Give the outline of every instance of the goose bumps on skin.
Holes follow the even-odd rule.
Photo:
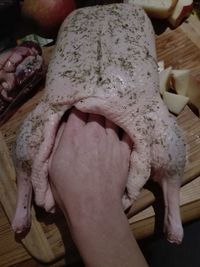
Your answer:
[[[16,165],[18,189],[18,195],[16,213],[12,225],[15,232],[19,233],[30,227],[30,207],[32,191],[32,186],[34,191],[36,204],[53,213],[55,203],[48,180],[48,161],[52,151],[63,114],[72,107],[86,113],[100,114],[120,127],[126,132],[134,143],[130,159],[130,165],[127,183],[122,202],[125,210],[131,205],[137,197],[141,189],[150,176],[161,185],[164,194],[165,206],[165,216],[164,227],[168,240],[172,242],[180,243],[183,236],[179,207],[179,190],[185,163],[185,148],[181,131],[178,127],[175,118],[170,115],[159,94],[159,86],[155,48],[154,32],[150,21],[142,8],[129,4],[114,4],[110,5],[89,7],[75,10],[64,21],[60,29],[55,50],[48,69],[47,77],[44,95],[34,111],[30,113],[24,122],[17,137],[16,152]]]

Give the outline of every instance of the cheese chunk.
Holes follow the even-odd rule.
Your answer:
[[[170,16],[177,2],[177,0],[124,0],[124,3],[130,3],[138,5],[144,8],[148,15],[152,17],[161,19],[166,18]]]

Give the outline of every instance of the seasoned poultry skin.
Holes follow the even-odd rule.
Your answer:
[[[122,202],[125,210],[132,205],[143,186],[150,177],[159,183],[163,190],[165,205],[165,212],[164,229],[170,242],[180,243],[183,236],[179,207],[179,191],[185,163],[185,147],[182,133],[177,124],[174,116],[169,113],[160,96],[154,33],[151,22],[141,7],[130,4],[112,4],[101,6],[95,6],[75,10],[65,20],[60,29],[55,50],[48,69],[44,95],[35,109],[28,115],[21,128],[16,141],[16,153],[15,157],[18,189],[18,194],[16,212],[12,225],[15,232],[19,233],[30,227],[30,210],[31,196],[33,187],[36,204],[42,207],[47,211],[53,212],[55,204],[48,179],[48,161],[52,151],[63,114],[73,106],[83,112],[98,114],[102,115],[120,127],[129,135],[134,143],[130,159],[130,166],[127,183]]]

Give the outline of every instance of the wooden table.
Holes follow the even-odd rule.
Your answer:
[[[10,226],[8,218],[12,217],[15,204],[15,198],[16,190],[14,181],[15,179],[15,174],[12,162],[9,157],[9,152],[7,148],[11,148],[15,137],[15,132],[23,119],[30,110],[34,107],[43,92],[41,91],[24,105],[18,111],[6,124],[1,127],[2,136],[0,135],[1,148],[0,157],[0,198],[2,205],[0,205],[0,266],[5,267],[11,266],[17,263],[21,263],[14,266],[43,266],[43,264],[36,263],[32,260],[23,265],[22,262],[26,260],[30,260],[33,256],[45,262],[50,262],[51,260],[61,258],[60,263],[50,264],[52,266],[60,266],[63,261],[64,254],[68,255],[69,263],[77,260],[77,254],[66,230],[66,226],[62,215],[50,216],[37,209],[37,220],[34,215],[33,224],[31,230],[27,237],[23,240],[23,244],[16,242]],[[180,126],[183,128],[187,142],[187,164],[185,170],[183,182],[184,184],[181,189],[181,212],[183,223],[200,217],[200,120],[187,106],[177,119]],[[172,65],[175,68],[190,68],[198,75],[200,72],[200,22],[195,16],[191,16],[188,21],[174,31],[168,30],[156,37],[158,60],[164,60],[166,66]],[[155,226],[157,216],[154,211],[157,205],[151,205],[154,201],[154,194],[146,188],[141,193],[137,201],[127,215],[129,219],[130,226],[136,238],[140,239],[153,234]],[[4,190],[9,186],[10,190]],[[4,213],[3,205],[6,211]],[[3,183],[7,183],[5,187]]]

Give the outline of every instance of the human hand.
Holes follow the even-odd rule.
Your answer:
[[[116,125],[99,115],[85,114],[73,108],[66,123],[63,123],[58,133],[56,143],[54,147],[49,165],[50,182],[57,202],[62,210],[68,223],[69,229],[86,266],[91,267],[111,266],[116,267],[125,266],[129,267],[134,266],[147,267],[145,260],[132,234],[126,217],[123,211],[121,200],[126,184],[129,165],[130,151],[131,142],[129,138],[124,132],[119,139],[119,129]]]
[[[53,153],[49,165],[49,170],[51,185],[56,199],[62,209],[73,210],[76,204],[87,202],[97,204],[97,201],[108,203],[115,201],[121,202],[121,198],[125,188],[129,166],[130,150],[131,141],[127,135],[123,132],[121,141],[118,134],[119,129],[115,124],[98,115],[89,114],[83,113],[73,108],[67,121],[63,123],[59,131]]]

